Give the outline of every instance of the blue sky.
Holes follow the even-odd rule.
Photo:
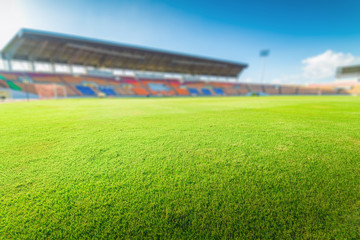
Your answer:
[[[64,0],[60,1],[38,0],[1,0],[2,13],[0,17],[0,26],[2,30],[0,37],[1,49],[20,28],[30,28],[77,35],[156,48],[248,63],[249,67],[241,76],[242,81],[258,82],[260,77],[261,61],[259,57],[259,49],[270,48],[271,52],[266,64],[265,82],[300,83],[334,81],[336,66],[360,63],[360,0],[345,0],[341,1],[327,0],[300,1],[268,0],[235,1],[225,0],[220,1],[158,0],[107,0]]]

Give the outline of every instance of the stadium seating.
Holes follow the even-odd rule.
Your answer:
[[[117,95],[116,93],[112,88],[100,87],[99,90],[108,96],[113,96]]]
[[[356,84],[347,88],[339,88],[332,84],[322,84],[305,86],[260,84],[249,84],[241,83],[189,81],[183,83],[178,79],[162,79],[142,78],[138,79],[134,77],[128,76],[119,77],[119,81],[112,78],[106,78],[83,75],[81,76],[74,76],[66,74],[25,73],[19,73],[0,72],[0,88],[9,88],[12,90],[26,92],[33,94],[38,94],[36,84],[54,84],[64,90],[64,94],[71,97],[82,96],[94,96],[98,95],[115,96],[189,96],[209,96],[216,95],[227,96],[247,95],[252,92],[261,93],[272,95],[319,95],[342,94],[360,94],[360,85]]]
[[[192,95],[200,95],[199,91],[195,88],[188,88],[188,90],[191,96]]]
[[[21,74],[15,73],[5,73],[1,72],[0,75],[1,79],[12,80],[17,80],[19,75]]]
[[[279,92],[281,93],[279,94],[286,95],[292,95],[297,94],[297,87],[295,86],[288,86],[284,85],[286,86],[280,86]]]
[[[32,83],[16,83],[17,85],[22,91],[34,94],[37,94],[37,91],[35,87],[36,85]]]
[[[164,84],[160,83],[150,83],[148,84],[147,84],[150,89],[154,92],[168,91],[172,90]]]
[[[77,96],[81,96],[82,94],[73,86],[66,85],[64,86],[66,91],[67,96],[71,96],[72,97]]]
[[[9,87],[7,83],[4,81],[0,79],[0,87],[4,88],[8,88]]]
[[[314,95],[319,94],[321,93],[319,89],[317,88],[301,87],[299,87],[297,93],[300,95]]]
[[[214,88],[213,90],[216,95],[225,95],[224,90],[221,88]]]
[[[130,96],[135,95],[134,91],[130,88],[125,88],[115,87],[114,90],[115,91],[117,95],[128,96]]]
[[[10,89],[20,91],[23,89],[20,87],[12,81],[7,81],[7,85],[8,85]]]
[[[191,94],[189,92],[188,89],[184,88],[176,88],[175,90],[178,95],[181,96],[187,96]]]
[[[250,91],[248,89],[244,88],[238,88],[236,89],[238,94],[241,95],[245,95],[249,93]]]
[[[132,88],[133,91],[136,95],[141,96],[149,96],[149,95],[148,91],[143,88],[139,87],[136,87]]]
[[[248,88],[249,88],[251,92],[264,92],[263,87],[262,85],[258,84],[248,84]]]
[[[84,95],[95,96],[96,94],[92,88],[87,86],[82,86],[78,85],[76,86],[77,90],[78,90]]]
[[[132,77],[122,77],[121,80],[121,82],[132,86],[132,89],[135,94],[139,96],[148,96],[150,95],[149,90],[147,90],[143,84],[139,81],[136,79]]]
[[[354,86],[353,85],[351,89],[347,91],[348,94],[359,95],[360,95],[360,84]]]
[[[160,96],[171,96],[175,95],[175,92],[172,87],[168,84],[166,80],[160,79],[140,79],[141,84],[146,88],[151,95]]]
[[[209,90],[211,89],[203,88],[202,87],[201,92],[204,94],[202,95],[211,96],[212,95],[211,91]]]
[[[54,75],[45,74],[33,73],[29,73],[27,74],[34,82],[45,83],[43,82],[54,83],[63,83],[63,82],[58,76]]]
[[[179,80],[175,79],[166,79],[166,80],[170,86],[175,87],[180,87],[181,84]]]
[[[64,81],[65,83],[69,84],[78,85],[82,83],[83,81],[87,81],[82,78],[83,77],[75,76],[77,77],[68,75],[62,75],[61,77]]]
[[[98,85],[102,86],[106,86],[111,85],[112,81],[110,81],[110,79],[101,78],[89,76],[83,76],[81,77],[85,80],[84,81],[95,83]]]
[[[264,86],[265,93],[272,95],[278,95],[279,93],[279,87],[275,85],[264,85],[263,88]]]
[[[338,94],[338,92],[336,89],[335,91],[333,87],[323,87],[321,88],[320,89],[320,94],[323,95],[329,95]]]
[[[233,95],[238,95],[238,93],[237,89],[231,88],[225,88],[224,91],[225,94],[230,96]]]
[[[64,87],[57,84],[56,85],[50,84],[31,84],[34,86],[34,90],[35,90],[37,94],[40,99],[48,99],[56,97],[57,98],[66,97],[68,96],[65,88]]]
[[[173,90],[176,95],[183,96],[187,96],[189,95],[189,91],[187,90],[186,86],[182,86],[179,80],[175,79],[167,79],[166,81],[168,82],[168,86],[170,86]]]

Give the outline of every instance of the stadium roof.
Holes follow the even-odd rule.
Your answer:
[[[91,66],[101,68],[115,68],[137,70],[202,75],[206,75],[236,77],[248,65],[245,64],[183,54],[160,50],[134,46],[111,42],[67,35],[26,29],[22,29],[16,35],[7,45],[2,51],[3,57],[7,59],[48,62],[53,63],[60,63],[76,65]]]
[[[350,66],[338,67],[337,72],[337,77],[352,76],[357,75],[355,76],[359,76],[360,74],[360,65],[352,65],[354,66]]]

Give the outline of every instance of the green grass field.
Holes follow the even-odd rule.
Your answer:
[[[260,97],[125,99],[93,99],[61,100],[0,104],[0,239],[125,238],[212,239],[227,238],[250,239],[360,239],[360,97],[311,97]]]

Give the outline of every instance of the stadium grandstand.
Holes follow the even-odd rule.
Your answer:
[[[342,94],[360,94],[359,81],[340,87],[336,85],[312,85],[306,86],[270,84],[240,83],[238,79],[243,70],[249,66],[245,64],[194,56],[127,45],[116,43],[41,31],[22,29],[15,36],[5,47],[0,54],[4,69],[0,73],[0,98],[55,98],[80,97],[161,96],[226,96],[249,95],[319,95]]]

